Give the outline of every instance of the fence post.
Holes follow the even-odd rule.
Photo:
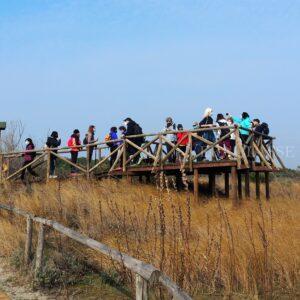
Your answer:
[[[124,149],[123,152],[123,161],[122,166],[123,164],[122,168],[123,166],[123,172],[126,172],[126,164],[127,156],[126,145],[127,147],[126,143],[126,139],[124,139],[123,148]]]
[[[138,274],[136,274],[136,300],[148,300],[148,282]]]
[[[265,185],[266,199],[269,200],[270,200],[270,191],[269,176],[269,172],[265,172]]]
[[[26,234],[25,251],[24,260],[26,265],[28,265],[30,264],[30,260],[32,248],[32,238],[33,222],[32,218],[29,216],[27,216],[27,221]]]
[[[87,152],[86,159],[86,166],[87,173],[86,175],[88,180],[90,177],[90,170],[89,172],[90,168],[90,152],[91,150],[89,145],[86,145],[86,154]]]
[[[245,196],[246,198],[250,198],[250,175],[249,170],[246,170],[245,173]]]
[[[3,158],[3,154],[0,154],[0,183],[2,183],[3,179],[3,160],[4,162]]]
[[[229,179],[229,174],[230,173],[226,172],[225,173],[224,177],[225,176],[224,180],[225,182],[224,181],[225,185],[225,194],[226,198],[229,198],[230,191],[229,193],[230,186]]]
[[[260,174],[259,172],[255,172],[256,184],[256,199],[259,200],[260,198]]]
[[[41,271],[42,267],[43,256],[44,248],[45,230],[44,224],[40,224],[39,232],[38,236],[38,240],[36,252],[35,272],[35,276],[36,278]]]
[[[235,207],[238,203],[238,191],[237,174],[237,168],[235,167],[231,167],[231,180],[232,192],[232,196],[233,204]]]
[[[47,149],[47,160],[46,175],[46,181],[48,184],[49,180],[50,172],[51,156],[50,149]]]

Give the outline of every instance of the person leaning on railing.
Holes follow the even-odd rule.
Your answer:
[[[97,143],[98,139],[95,138],[95,134],[96,128],[94,125],[90,125],[87,132],[85,137],[83,141],[83,144],[88,146],[89,145]],[[94,149],[97,147],[95,146],[89,146],[88,149],[88,157],[89,163],[91,163],[93,155]]]
[[[72,134],[68,141],[68,146],[71,150],[71,161],[73,164],[77,164],[78,156],[79,151],[83,148],[79,147],[81,146],[80,135],[80,131],[77,129],[75,129]],[[74,166],[71,166],[71,175],[76,175],[78,171],[77,170]]]
[[[57,131],[53,131],[50,136],[50,137],[47,138],[46,147],[51,149],[52,148],[58,148],[61,144],[61,139],[58,138],[58,133]],[[55,174],[55,170],[57,157],[55,155],[51,154],[50,157],[50,174],[49,178],[57,178],[57,176]],[[57,150],[53,150],[53,152],[57,153]]]
[[[229,134],[230,130],[229,128],[222,128],[224,127],[228,127],[228,123],[226,119],[224,118],[223,114],[218,114],[217,116],[216,123],[218,128],[219,126],[218,135],[218,139],[222,139],[224,137],[228,134]],[[227,150],[231,151],[231,148],[230,137],[228,137],[219,142],[219,145],[223,148],[227,149]],[[228,156],[225,151],[221,150],[218,152],[220,153],[219,156],[221,159],[225,159]]]
[[[163,127],[163,132],[167,133],[169,132],[176,131],[176,125],[171,117],[167,117],[169,118],[166,118],[166,124],[164,128]],[[174,144],[176,143],[176,135],[174,134],[166,134],[165,138],[169,141]],[[169,157],[168,160],[169,163],[175,163],[176,159],[176,155],[174,151]],[[166,144],[166,148],[168,154],[172,149],[173,147],[167,143]]]
[[[212,117],[213,110],[211,108],[207,108],[204,113],[203,119],[201,120],[199,124],[199,128],[210,128],[214,126],[213,123],[214,123]],[[206,130],[204,131],[199,131],[197,134],[207,140],[214,143],[216,140],[213,130]],[[205,142],[198,140],[195,145],[195,151],[197,155],[207,148],[208,145]],[[197,158],[197,161],[201,161],[205,159],[205,154],[204,154]]]
[[[25,141],[26,147],[26,149],[22,156],[23,156],[24,159],[23,166],[24,167],[28,165],[33,162],[36,156],[36,152],[32,151],[35,149],[35,146],[31,138],[27,138]],[[26,169],[32,176],[36,177],[39,177],[39,175],[33,170],[31,165],[30,165],[22,171],[21,176],[21,180],[24,181],[26,172]]]
[[[239,125],[241,127],[239,130],[241,139],[244,145],[245,143],[246,145],[249,135],[252,125],[250,117],[248,113],[247,112],[243,112],[241,118],[236,117],[232,117],[233,120],[235,124]]]

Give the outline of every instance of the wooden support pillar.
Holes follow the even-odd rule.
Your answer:
[[[216,195],[216,179],[215,174],[209,174],[209,187],[210,195],[213,197],[217,196]]]
[[[136,274],[136,300],[148,300],[149,296],[148,290],[148,282],[142,277],[138,274]]]
[[[4,177],[3,172],[4,159],[2,154],[0,154],[0,183],[2,183]]]
[[[232,197],[233,204],[234,206],[238,205],[239,200],[238,198],[238,194],[237,171],[237,167],[231,167],[231,179]]]
[[[42,269],[43,256],[44,248],[45,230],[44,224],[40,224],[39,232],[38,236],[38,240],[36,252],[35,272],[35,276],[36,278],[41,271]]]
[[[225,197],[228,198],[229,198],[229,192],[230,194],[229,189],[230,189],[229,178],[229,173],[227,172],[223,175],[225,175],[225,179],[224,177],[225,183]]]
[[[29,265],[30,263],[32,248],[32,236],[33,226],[33,222],[30,216],[27,216],[26,236],[25,249],[24,257],[24,261],[26,265]]]
[[[245,196],[246,198],[250,198],[250,174],[249,170],[246,170],[245,175]]]
[[[51,156],[50,150],[47,150],[47,154],[46,158],[47,160],[46,175],[46,183],[48,183],[49,182],[50,174]]]
[[[146,176],[146,183],[149,183],[147,184],[151,183],[151,177],[148,173]]]
[[[270,198],[270,191],[269,176],[269,172],[265,172],[265,185],[266,199],[269,200]]]
[[[176,186],[177,190],[181,190],[183,187],[184,186],[182,178],[182,174],[179,172],[180,173],[176,173]]]
[[[243,196],[242,189],[242,173],[240,172],[238,172],[238,191],[239,199],[241,200]]]
[[[86,172],[87,170],[86,175],[87,179],[90,179],[90,170],[89,172],[90,168],[90,152],[91,150],[89,145],[87,145],[86,148]]]
[[[198,169],[194,169],[194,198],[195,202],[198,202],[199,200],[199,171]]]
[[[255,172],[256,184],[256,199],[259,200],[260,198],[260,176],[259,172]]]

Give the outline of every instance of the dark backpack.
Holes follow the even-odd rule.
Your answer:
[[[256,130],[257,132],[265,135],[269,135],[270,129],[269,131],[269,127],[267,123],[263,123],[259,125]]]
[[[134,133],[135,135],[139,135],[143,134],[143,131],[139,124],[135,123],[134,128]],[[137,138],[138,141],[142,143],[145,142],[145,137],[141,137]]]

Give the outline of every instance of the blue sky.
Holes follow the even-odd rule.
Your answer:
[[[176,122],[190,128],[193,121],[201,119],[204,109],[208,106],[213,107],[215,115],[219,112],[230,112],[235,115],[247,110],[252,117],[258,117],[268,123],[288,166],[295,167],[300,164],[300,144],[299,133],[295,126],[299,126],[300,90],[300,0],[184,0],[153,1],[141,0],[112,0],[108,1],[86,0],[61,1],[51,0],[0,0],[0,120],[22,120],[26,127],[26,134],[41,143],[50,131],[58,129],[65,143],[69,135],[75,127],[85,132],[89,124],[96,124],[98,133],[102,140],[111,125],[120,125],[125,117],[130,116],[142,125],[145,131],[157,131],[162,128],[165,117],[173,116]]]

